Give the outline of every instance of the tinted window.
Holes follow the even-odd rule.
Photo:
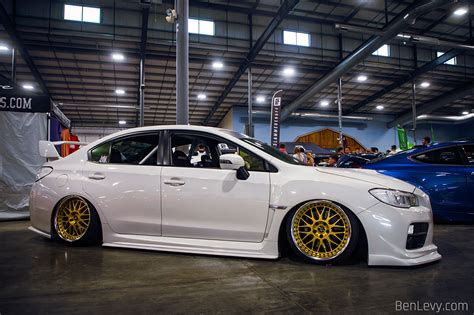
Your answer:
[[[474,165],[474,145],[467,145],[463,147],[464,152],[467,158],[468,164],[470,165]]]
[[[218,139],[199,135],[189,134],[180,134],[171,135],[171,157],[172,165],[176,166],[185,167],[210,168],[220,168],[219,159],[220,155],[225,154],[239,154],[244,159],[246,168],[250,171],[266,171],[265,162],[263,159],[244,149],[237,146],[233,143]]]
[[[423,153],[418,155],[413,158],[420,162],[430,164],[458,165],[463,164],[460,155],[456,147],[452,147],[450,148],[443,148]]]
[[[91,150],[91,161],[102,163],[124,164],[141,165],[157,165],[158,134],[147,134],[145,135],[134,135],[103,144]]]
[[[90,151],[91,158],[90,160],[95,162],[102,163],[108,163],[108,161],[110,150],[110,143],[106,143],[96,147]]]
[[[291,155],[281,152],[277,149],[265,143],[255,139],[251,138],[241,138],[241,140],[250,144],[257,148],[274,157],[282,161],[290,164],[299,165],[306,165],[306,164],[299,161],[299,160],[295,158]]]

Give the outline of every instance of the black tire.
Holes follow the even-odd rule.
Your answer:
[[[285,223],[286,236],[290,247],[293,253],[300,258],[307,262],[321,265],[342,263],[348,261],[356,249],[359,242],[360,232],[360,226],[358,221],[354,214],[350,211],[333,202],[326,200],[313,200],[294,208],[289,214]]]
[[[98,245],[102,243],[102,232],[100,219],[94,207],[85,199],[79,196],[68,196],[59,202],[54,212],[52,223],[56,238],[62,242],[74,245],[78,245],[82,246],[87,245]]]

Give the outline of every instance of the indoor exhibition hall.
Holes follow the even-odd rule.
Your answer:
[[[474,0],[0,0],[0,314],[474,314]]]

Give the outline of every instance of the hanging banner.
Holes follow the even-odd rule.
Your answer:
[[[407,150],[408,148],[408,141],[407,136],[405,131],[402,127],[398,126],[397,128],[399,141],[399,146],[400,150]]]
[[[27,96],[11,95],[6,96],[0,96],[0,111],[28,112],[50,112],[50,98],[47,96]]]
[[[283,90],[278,90],[280,91],[275,92],[272,98],[271,117],[271,138],[270,136],[271,141],[271,145],[275,147],[278,147],[280,138],[280,122],[281,100],[281,92],[283,92]]]

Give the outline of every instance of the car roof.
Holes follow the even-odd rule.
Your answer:
[[[474,145],[474,141],[466,140],[460,140],[456,141],[452,141],[439,143],[436,143],[426,147],[415,148],[403,151],[395,155],[410,155],[420,153],[427,151],[430,151],[434,149],[453,146],[464,145],[468,144],[470,145]]]

